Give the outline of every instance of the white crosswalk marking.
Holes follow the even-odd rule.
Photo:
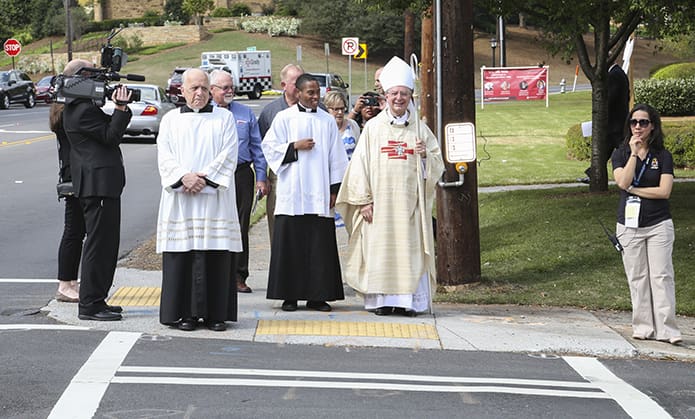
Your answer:
[[[48,416],[49,419],[85,419],[93,417],[106,390],[117,370],[141,334],[128,332],[110,332],[99,345],[74,377]]]
[[[672,418],[665,410],[649,397],[615,375],[595,358],[577,357],[562,357],[567,363],[588,381],[598,386],[620,405],[628,415],[635,419]]]

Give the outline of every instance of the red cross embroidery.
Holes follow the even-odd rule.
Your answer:
[[[381,147],[381,153],[387,153],[389,159],[398,159],[407,160],[407,154],[413,154],[415,150],[406,148],[407,143],[402,141],[392,140],[388,140],[388,146]]]

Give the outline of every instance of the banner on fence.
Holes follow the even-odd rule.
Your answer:
[[[484,102],[518,100],[546,100],[546,106],[548,106],[548,80],[549,66],[537,67],[515,67],[481,68],[481,103],[484,108]]]

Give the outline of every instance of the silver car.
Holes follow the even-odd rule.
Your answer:
[[[160,123],[164,114],[177,107],[175,105],[166,94],[163,88],[155,85],[145,84],[125,84],[130,89],[139,89],[141,97],[139,101],[133,102],[128,105],[133,115],[129,124],[126,130],[126,135],[133,136],[154,136],[155,141],[158,135]],[[107,100],[106,104],[101,109],[109,115],[113,114],[115,104],[111,100]]]
[[[341,93],[346,100],[349,107],[349,100],[347,92],[349,85],[345,83],[339,74],[333,73],[313,73],[308,73],[319,82],[320,90],[320,98],[322,101],[328,91],[336,91]]]

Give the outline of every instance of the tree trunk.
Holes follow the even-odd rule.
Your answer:
[[[411,54],[415,52],[415,32],[414,28],[415,22],[415,15],[410,9],[406,9],[404,13],[404,54],[403,58],[406,62],[410,62],[409,61]]]
[[[423,14],[422,19],[421,52],[420,62],[421,66],[420,71],[421,95],[420,105],[421,109],[420,115],[425,121],[425,122],[436,135],[437,131],[435,116],[435,84],[434,80],[435,76],[434,59],[434,41],[432,11],[432,6]]]

